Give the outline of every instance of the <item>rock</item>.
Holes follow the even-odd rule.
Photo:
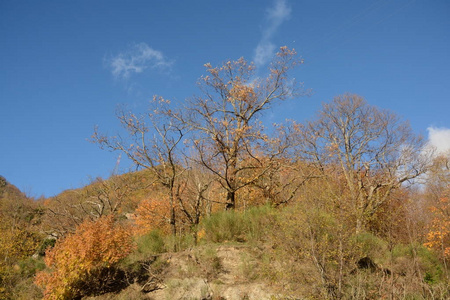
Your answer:
[[[372,271],[373,271],[377,270],[377,266],[370,257],[364,257],[359,260],[358,259],[357,263],[356,263],[359,269],[368,269]]]

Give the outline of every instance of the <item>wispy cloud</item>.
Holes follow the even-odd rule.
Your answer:
[[[428,133],[428,145],[432,147],[433,147],[436,152],[435,154],[439,155],[442,154],[447,153],[450,149],[450,128],[445,128],[429,127],[428,129],[427,127]]]
[[[261,66],[267,63],[272,57],[274,53],[276,46],[270,41],[282,23],[290,18],[291,12],[291,8],[287,5],[286,0],[275,0],[273,6],[266,10],[266,23],[267,23],[263,29],[262,37],[255,49],[254,57],[253,60],[257,66]]]
[[[112,75],[116,78],[128,79],[133,73],[141,73],[148,69],[158,69],[167,71],[173,65],[173,61],[168,60],[161,51],[156,50],[152,48],[145,43],[141,43],[137,44],[134,44],[125,51],[109,58],[105,59],[106,64],[110,68]]]

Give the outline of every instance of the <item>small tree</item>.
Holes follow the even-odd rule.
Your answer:
[[[121,151],[137,166],[149,170],[155,180],[149,185],[156,189],[162,188],[161,200],[151,199],[145,200],[140,204],[136,221],[148,229],[158,223],[163,227],[162,222],[170,224],[172,234],[176,234],[183,229],[183,225],[196,225],[200,220],[200,216],[204,214],[205,193],[210,188],[211,180],[207,178],[199,182],[197,174],[198,167],[183,151],[183,146],[186,141],[186,135],[189,131],[188,125],[180,121],[169,100],[154,96],[149,113],[139,116],[121,109],[118,113],[118,117],[127,134],[123,137],[119,135],[111,137],[101,134],[96,130],[92,138],[102,148],[114,151]]]
[[[169,222],[172,228],[172,232],[176,235],[177,229],[176,202],[180,200],[181,176],[185,169],[182,164],[182,156],[179,145],[181,143],[186,132],[186,125],[176,122],[169,107],[171,101],[158,97],[153,97],[152,108],[148,114],[140,116],[134,114],[123,110],[119,110],[118,117],[122,126],[127,132],[126,138],[119,135],[111,137],[101,134],[96,130],[93,136],[93,141],[99,144],[101,148],[113,151],[120,151],[126,154],[129,159],[138,167],[142,167],[152,172],[156,182],[164,187],[167,193],[167,198],[169,202],[170,212]]]

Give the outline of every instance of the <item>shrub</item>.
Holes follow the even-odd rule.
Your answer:
[[[164,237],[160,231],[156,230],[153,230],[148,233],[144,235],[137,238],[138,251],[141,253],[150,254],[157,254],[165,252],[165,246]]]
[[[200,231],[204,240],[218,243],[226,241],[255,241],[263,239],[267,233],[265,233],[270,227],[268,223],[273,221],[272,215],[274,209],[268,206],[262,206],[260,207],[255,207],[243,212],[231,211],[226,211],[218,212],[203,220],[200,227],[202,228]]]
[[[118,275],[115,265],[118,261],[127,256],[133,249],[133,243],[130,233],[122,226],[114,222],[113,215],[101,218],[94,222],[87,221],[80,225],[74,234],[67,236],[63,241],[57,241],[55,247],[48,251],[44,260],[46,265],[49,270],[39,272],[36,276],[36,284],[44,288],[44,299],[76,299],[91,292],[85,290],[88,285],[92,289],[98,288],[101,289],[105,287],[96,285],[101,282],[108,282],[113,277]]]
[[[438,258],[432,251],[428,249],[424,246],[416,243],[416,244],[401,245],[401,244],[395,246],[392,252],[394,258],[399,262],[402,258],[412,262],[412,258],[415,257],[417,262],[417,264],[424,276],[423,280],[429,283],[434,283],[440,281],[443,274],[443,267],[440,262]]]
[[[373,259],[376,258],[382,258],[387,255],[388,247],[387,242],[380,238],[370,233],[366,232],[363,232],[358,234],[353,237],[353,241],[356,245],[360,253],[359,254],[360,258],[367,256]]]

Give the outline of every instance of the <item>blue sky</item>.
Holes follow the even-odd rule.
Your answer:
[[[301,121],[312,118],[322,103],[346,92],[356,93],[364,97],[371,104],[391,110],[410,122],[414,130],[440,147],[450,147],[450,2],[446,0],[308,1],[255,0],[247,1],[98,1],[18,1],[2,0],[0,7],[0,174],[31,196],[52,196],[64,190],[84,185],[97,176],[107,177],[114,169],[119,154],[103,151],[88,141],[96,125],[104,132],[113,134],[119,129],[115,113],[118,104],[126,104],[137,113],[144,112],[152,95],[157,94],[179,102],[199,92],[195,83],[204,72],[204,64],[209,62],[213,65],[242,56],[257,63],[258,71],[262,73],[275,48],[285,45],[296,49],[305,61],[292,75],[313,91],[314,95],[284,102],[265,115],[265,122],[280,122],[287,118]],[[122,159],[120,167],[123,171],[128,166]]]

